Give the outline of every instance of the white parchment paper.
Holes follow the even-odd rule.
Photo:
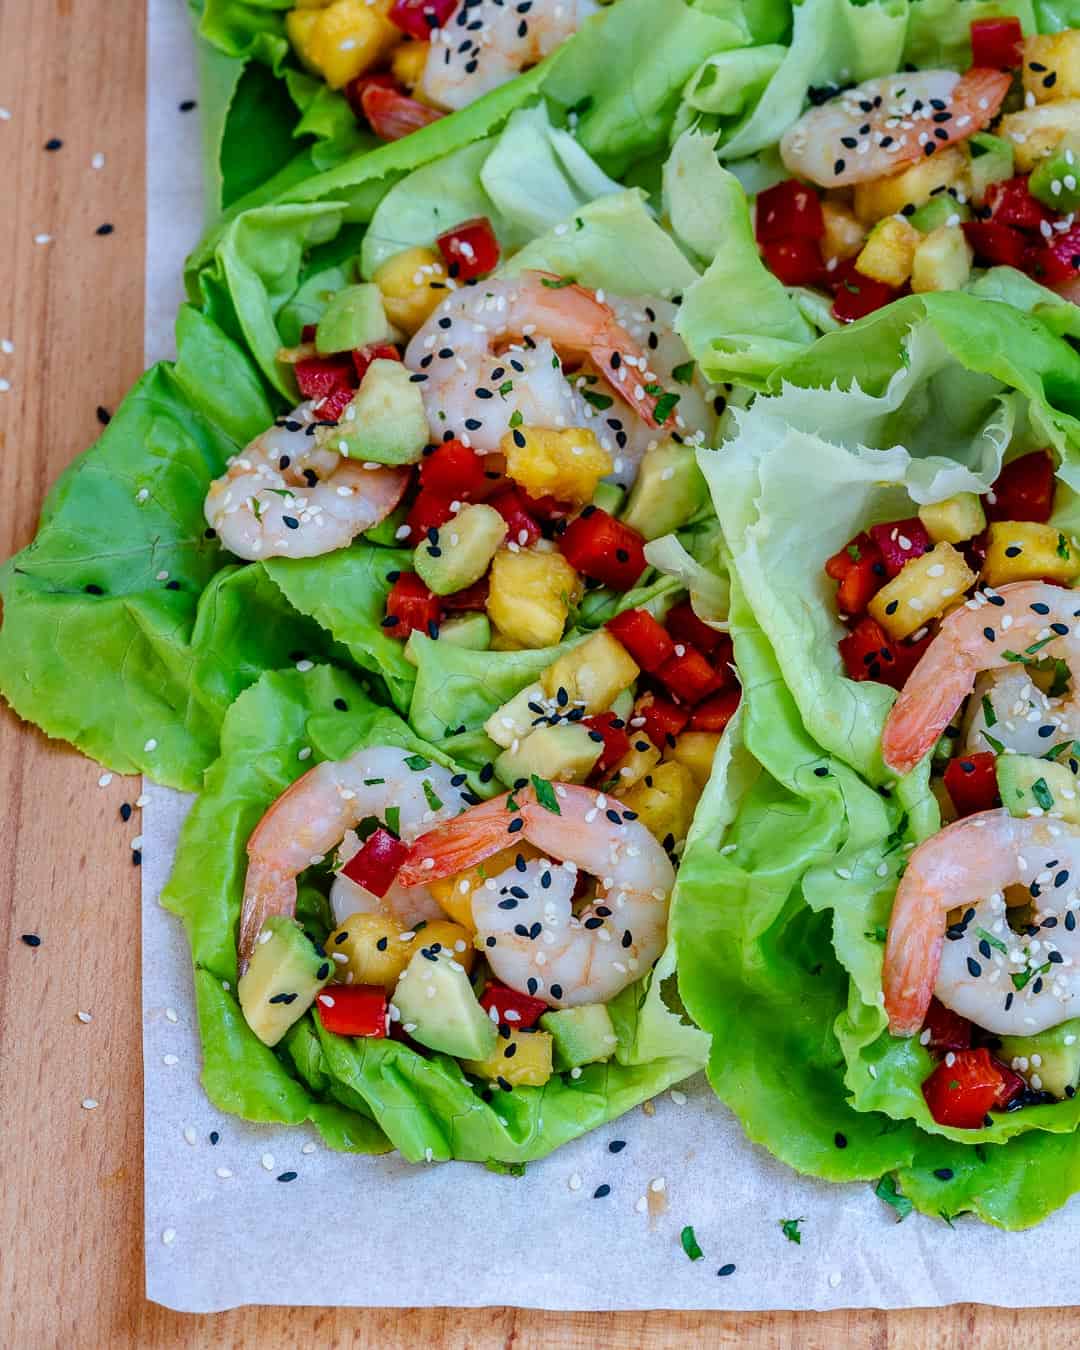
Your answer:
[[[146,1276],[148,1297],[175,1309],[199,1312],[245,1304],[519,1306],[559,1309],[808,1309],[917,1306],[972,1301],[1018,1306],[1073,1303],[1080,1257],[1080,1206],[1075,1202],[1032,1233],[1006,1235],[961,1218],[954,1229],[915,1214],[900,1225],[867,1185],[830,1186],[800,1177],[745,1140],[736,1122],[700,1079],[656,1100],[652,1116],[638,1110],[510,1179],[464,1163],[414,1167],[398,1159],[333,1154],[311,1130],[253,1126],[214,1110],[198,1086],[200,1059],[188,951],[181,925],[157,905],[189,799],[148,784],[142,834]],[[198,91],[193,52],[183,0],[150,0],[146,362],[173,355],[172,323],[182,296],[180,268],[200,229],[200,170],[197,113],[180,114],[178,104]],[[693,1225],[705,1258],[691,1263],[678,1242],[684,1224]],[[784,1239],[780,1220],[803,1217],[801,1246]]]

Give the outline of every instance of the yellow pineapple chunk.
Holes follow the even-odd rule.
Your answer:
[[[304,64],[323,77],[331,88],[340,89],[351,80],[363,74],[383,59],[400,38],[400,31],[375,7],[362,0],[334,0],[331,4],[317,9],[305,7],[292,10],[286,16],[286,28],[291,43]]]
[[[541,682],[548,697],[561,700],[560,690],[565,690],[568,709],[583,705],[587,715],[607,710],[618,695],[632,684],[641,671],[625,648],[606,628],[602,628],[559,658],[540,675]]]
[[[1016,173],[1029,172],[1039,161],[1056,150],[1066,137],[1080,135],[1080,99],[1069,99],[1054,103],[1040,105],[1004,115],[998,133],[1013,144]]]
[[[909,636],[948,608],[976,579],[962,555],[947,542],[936,544],[933,550],[907,562],[898,575],[888,582],[873,598],[868,607],[871,615],[893,640]]]
[[[446,268],[440,256],[432,249],[416,246],[395,255],[383,263],[374,273],[372,279],[380,290],[386,315],[392,324],[410,335],[419,328],[448,293]]]
[[[392,990],[414,951],[409,942],[402,941],[403,926],[390,916],[368,912],[360,912],[352,915],[330,934],[323,947],[334,963],[333,978],[339,983],[381,985]]]
[[[875,225],[855,262],[855,268],[863,275],[898,289],[910,277],[916,249],[921,241],[920,233],[903,217],[891,216]]]
[[[462,1060],[462,1066],[467,1073],[492,1080],[502,1079],[512,1086],[542,1086],[551,1078],[553,1070],[553,1037],[549,1032],[511,1029],[508,1038],[499,1037],[494,1050],[485,1060]]]
[[[856,255],[862,247],[866,236],[865,226],[855,215],[850,207],[840,202],[826,200],[821,204],[824,223],[824,235],[821,242],[823,256],[827,262],[836,259],[844,260]]]
[[[911,288],[916,293],[962,289],[969,279],[971,271],[972,251],[959,225],[942,225],[920,239],[916,247],[911,269]]]
[[[473,868],[450,877],[429,882],[428,887],[432,895],[454,922],[470,932],[474,937],[476,931],[472,913],[472,899],[474,892],[482,886],[487,879],[496,877],[515,865],[518,855],[527,861],[541,855],[530,845],[526,843],[519,847],[506,849],[490,857]]]
[[[700,793],[693,776],[686,766],[673,760],[660,764],[640,781],[627,791],[618,790],[616,794],[624,806],[636,812],[639,819],[659,841],[669,848],[685,840]]]
[[[710,777],[717,748],[721,739],[721,733],[684,731],[675,738],[675,745],[666,751],[665,759],[680,763],[690,771],[699,792],[703,790]]]
[[[469,974],[476,954],[473,944],[474,928],[445,919],[434,919],[415,925],[410,939],[408,934],[403,945],[410,956],[414,955],[419,947],[441,949],[449,953]]]
[[[506,474],[533,497],[552,496],[562,502],[583,505],[592,500],[598,481],[613,471],[613,462],[609,454],[601,448],[594,432],[583,428],[552,429],[536,427],[520,427],[507,432],[501,439],[501,448],[506,457]]]
[[[428,54],[431,49],[429,43],[412,40],[407,40],[399,44],[393,51],[391,58],[391,68],[393,76],[406,88],[413,91],[422,78]]]
[[[872,224],[885,217],[898,214],[908,205],[917,207],[929,200],[935,189],[962,185],[966,177],[967,161],[960,149],[950,148],[923,159],[898,173],[856,185],[854,191],[854,213],[865,224]]]
[[[1080,30],[1070,29],[1062,32],[1028,36],[1024,42],[1023,83],[1026,94],[1031,96],[1036,104],[1046,104],[1080,97]]]
[[[560,553],[534,550],[500,550],[493,560],[490,573],[490,587],[486,607],[489,618],[503,636],[528,648],[539,648],[555,645],[561,640],[571,604],[578,594],[579,576]]]
[[[924,505],[918,508],[918,515],[934,543],[940,542],[959,543],[971,539],[986,527],[985,513],[979,496],[970,492],[961,492],[940,502]]]
[[[611,777],[616,780],[616,790],[628,789],[639,782],[660,762],[660,752],[642,731],[631,729],[631,749],[615,764]]]
[[[987,552],[981,575],[982,582],[993,587],[1016,581],[1045,578],[1065,584],[1072,582],[1080,573],[1080,547],[1073,536],[1065,534],[1053,525],[1027,521],[1001,521],[990,524],[987,543]]]

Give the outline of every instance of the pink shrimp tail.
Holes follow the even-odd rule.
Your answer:
[[[937,979],[944,939],[942,909],[936,898],[930,895],[919,895],[913,891],[919,882],[911,876],[911,899],[905,889],[906,876],[897,891],[889,928],[883,967],[884,1008],[888,1016],[890,1034],[900,1037],[913,1036],[922,1028]]]
[[[472,808],[455,818],[436,827],[416,840],[397,877],[399,883],[406,887],[437,880],[470,869],[513,843],[523,825],[510,832],[515,820],[522,821],[521,813],[507,808],[507,796],[501,795],[495,799]]]
[[[259,935],[267,918],[273,915],[294,916],[296,903],[296,882],[293,876],[286,876],[276,869],[253,858],[248,867],[238,929],[237,947],[240,974],[244,974]]]
[[[925,652],[905,683],[889,714],[882,735],[882,752],[885,764],[899,776],[910,772],[933,747],[974,686],[977,672],[955,648],[951,638],[950,620],[946,619],[938,636]]]
[[[961,78],[953,90],[951,98],[954,113],[967,112],[977,124],[972,130],[980,130],[994,119],[1011,87],[1011,74],[991,68],[973,66]],[[970,134],[966,125],[962,130],[965,135]]]

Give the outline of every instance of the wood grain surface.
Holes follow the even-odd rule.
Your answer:
[[[559,1315],[504,1309],[384,1311],[250,1308],[204,1318],[179,1315],[147,1302],[143,1293],[138,875],[129,855],[139,816],[122,825],[118,809],[138,794],[138,783],[117,778],[101,789],[98,768],[21,724],[5,710],[0,715],[0,936],[0,1140],[0,1346],[17,1350],[59,1347],[341,1347],[579,1348],[701,1346],[942,1348],[1063,1344],[1080,1330],[1074,1309],[1015,1313],[976,1307],[897,1313]],[[0,159],[5,181],[0,207],[0,334],[15,346],[0,355],[0,474],[0,548],[5,556],[29,541],[47,486],[98,433],[96,407],[113,408],[140,371],[143,327],[145,18],[140,0],[108,6],[83,0],[0,0],[0,109]],[[36,949],[19,940],[26,932],[41,935]]]

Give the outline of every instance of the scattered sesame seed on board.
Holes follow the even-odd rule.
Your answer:
[[[79,1022],[85,1024],[92,1022],[92,1015],[89,1011],[79,1010],[76,1015]]]
[[[275,1160],[272,1154],[267,1152],[262,1154],[260,1161],[263,1168],[268,1172],[273,1170],[275,1165]]]
[[[165,1018],[171,1023],[178,1023],[178,1012],[172,1007],[167,1007],[165,1010]]]
[[[98,1100],[90,1097],[86,1097],[81,1102],[81,1108],[88,1111],[96,1109],[99,1105]]]
[[[188,1145],[194,1147],[197,1143],[198,1135],[194,1127],[189,1125],[184,1128],[183,1133],[183,1137]]]
[[[113,774],[109,772],[103,772],[98,779],[98,786],[101,788],[105,788],[112,782]]]
[[[179,1063],[179,1059],[177,1055],[173,1054],[167,1054],[162,1057],[162,1063],[168,1067],[172,1067]]]
[[[575,1172],[570,1177],[568,1180],[568,1186],[570,1190],[575,1192],[580,1190],[583,1185],[581,1175]]]
[[[172,1244],[175,1240],[176,1236],[176,1230],[171,1227],[167,1227],[162,1231],[161,1238],[162,1243],[167,1246]]]

